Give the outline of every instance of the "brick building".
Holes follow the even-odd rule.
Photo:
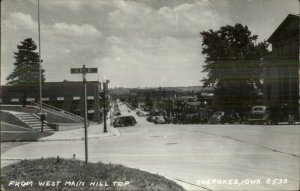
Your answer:
[[[43,91],[43,103],[62,109],[80,116],[84,118],[84,105],[83,82],[45,82],[42,89]],[[22,84],[24,85],[6,86],[1,86],[1,98],[2,104],[11,104],[20,105],[29,104],[32,102],[39,103],[39,86],[36,84]],[[102,115],[101,109],[103,104],[99,96],[101,92],[101,84],[96,81],[91,82],[87,82],[87,111],[88,119],[95,121],[98,121]]]

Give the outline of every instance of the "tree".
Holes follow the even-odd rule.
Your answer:
[[[40,79],[39,66],[39,53],[34,51],[37,49],[37,45],[35,43],[31,38],[28,38],[21,42],[21,45],[17,45],[18,51],[19,52],[14,52],[14,58],[17,60],[13,63],[15,67],[13,71],[7,78],[8,82],[7,84],[9,85],[13,85],[29,83],[38,83]],[[45,80],[44,71],[43,69],[41,70],[42,74],[42,79],[43,83]]]
[[[202,40],[202,54],[206,55],[205,64],[202,71],[207,73],[207,77],[201,80],[205,87],[212,86],[216,88],[215,94],[216,96],[216,103],[220,108],[242,110],[249,105],[253,105],[257,101],[259,93],[262,88],[262,72],[261,59],[268,54],[268,45],[266,41],[260,43],[256,43],[258,36],[256,35],[252,35],[247,26],[238,23],[233,26],[228,25],[220,27],[218,30],[210,30],[201,32]]]

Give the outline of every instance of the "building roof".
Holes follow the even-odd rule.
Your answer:
[[[300,16],[298,13],[297,15],[293,14],[289,14],[282,22],[272,34],[267,41],[271,43],[277,38],[282,31],[287,29],[288,28],[289,28],[290,23],[293,22],[298,22],[298,24],[294,25],[290,29],[298,33],[299,35],[299,20]]]

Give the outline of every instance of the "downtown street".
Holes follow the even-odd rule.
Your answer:
[[[257,125],[201,125],[167,124],[157,125],[147,122],[145,118],[137,116],[134,111],[130,111],[123,103],[120,107],[122,115],[133,115],[138,123],[133,127],[114,128],[108,124],[108,133],[103,133],[103,125],[96,125],[88,128],[89,134],[88,146],[89,154],[89,162],[99,162],[121,164],[129,167],[136,168],[161,175],[175,181],[188,190],[297,190],[299,186],[299,137],[300,129],[295,126],[281,125],[277,126]],[[73,154],[79,159],[84,160],[84,151],[83,128],[74,130],[57,132],[53,136],[43,138],[36,142],[17,147],[2,153],[2,167],[23,159],[34,159],[44,157],[57,157],[72,158]]]

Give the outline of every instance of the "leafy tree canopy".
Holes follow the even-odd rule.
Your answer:
[[[247,26],[238,23],[233,26],[228,25],[220,27],[218,30],[210,30],[201,32],[202,40],[202,54],[206,55],[205,64],[202,71],[207,73],[207,77],[201,80],[205,86],[212,86],[216,87],[216,94],[218,97],[220,102],[235,106],[239,106],[248,102],[253,102],[256,98],[253,97],[258,94],[258,93],[262,87],[262,70],[261,61],[262,57],[268,54],[268,45],[266,41],[258,43],[256,43],[258,36],[256,35],[252,35]],[[237,98],[239,103],[233,103]],[[245,102],[241,104],[241,100]]]
[[[34,41],[30,38],[28,38],[23,41],[22,41],[20,45],[17,45],[18,51],[14,53],[16,61],[13,63],[15,67],[12,73],[7,77],[8,83],[6,84],[11,85],[12,85],[28,83],[38,83],[40,78],[39,67],[39,54],[40,53],[36,52],[37,46]],[[43,69],[41,70],[42,74],[42,81],[45,81],[44,71]]]

